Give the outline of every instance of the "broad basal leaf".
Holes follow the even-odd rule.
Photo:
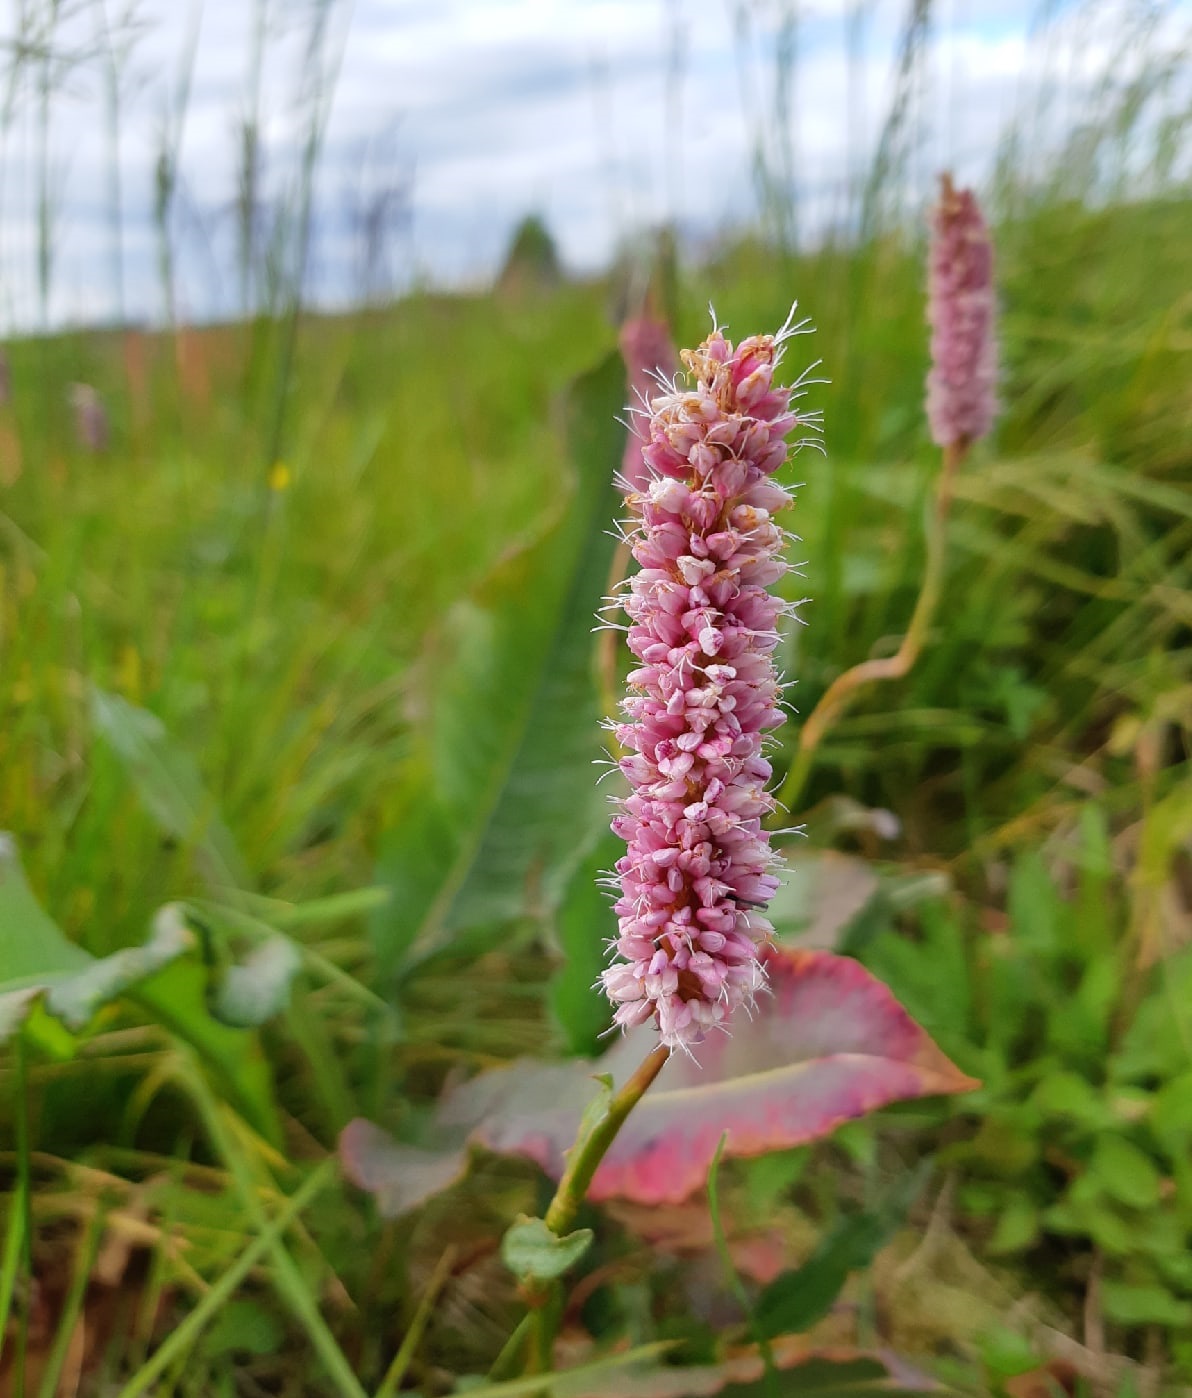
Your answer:
[[[597,1200],[619,1197],[645,1203],[676,1203],[702,1187],[721,1136],[727,1133],[726,1155],[753,1156],[805,1144],[870,1111],[901,1100],[969,1090],[979,1085],[955,1066],[874,977],[857,962],[825,952],[775,949],[765,958],[771,986],[752,1019],[740,1017],[730,1036],[716,1035],[696,1050],[696,1059],[675,1055],[630,1115],[594,1177],[587,1197]],[[586,1106],[596,1094],[595,1072],[623,1083],[657,1042],[649,1027],[628,1036],[598,1062],[545,1063],[528,1060],[482,1075],[456,1090],[441,1104],[438,1120],[444,1134],[469,1132],[472,1141],[494,1151],[524,1155],[558,1178]]]
[[[677,1202],[703,1185],[721,1135],[728,1132],[726,1155],[749,1156],[799,1145],[831,1133],[840,1124],[898,1100],[969,1090],[978,1085],[955,1067],[877,980],[857,962],[825,952],[774,950],[767,957],[770,990],[752,1020],[741,1016],[730,1034],[711,1037],[692,1058],[674,1055],[621,1130],[592,1181],[589,1198],[627,1197],[644,1202]],[[443,1105],[444,1119],[457,1121],[471,1113],[478,1123],[473,1139],[496,1151],[527,1155],[557,1177],[584,1103],[593,1095],[582,1079],[593,1067],[523,1063],[472,1080]],[[597,1066],[620,1084],[631,1074],[657,1040],[649,1027],[625,1037]]]
[[[576,485],[564,515],[538,541],[509,555],[474,593],[455,607],[422,660],[426,717],[403,783],[395,827],[382,846],[378,880],[393,888],[393,901],[372,923],[382,969],[397,969],[411,946],[425,950],[451,931],[500,922],[556,903],[569,874],[590,844],[604,812],[593,763],[603,752],[593,665],[593,617],[606,589],[615,544],[608,531],[621,506],[613,484],[624,434],[615,417],[622,410],[625,390],[620,360],[614,356],[575,384],[569,404],[568,437]]]

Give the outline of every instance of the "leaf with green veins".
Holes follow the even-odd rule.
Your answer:
[[[535,1282],[547,1282],[557,1280],[578,1263],[590,1246],[594,1236],[592,1229],[580,1229],[559,1238],[542,1219],[523,1216],[519,1217],[503,1236],[501,1247],[502,1259],[511,1272],[520,1279]]]
[[[1161,1176],[1152,1159],[1121,1135],[1105,1134],[1098,1139],[1089,1168],[1090,1173],[1100,1182],[1107,1194],[1119,1202],[1133,1208],[1146,1209],[1158,1202],[1161,1186]]]
[[[383,973],[397,973],[413,948],[422,956],[452,932],[497,923],[557,907],[571,875],[604,821],[605,801],[596,787],[593,764],[602,754],[592,619],[607,588],[615,544],[608,531],[622,506],[612,480],[620,461],[625,430],[616,420],[624,404],[624,374],[619,355],[610,355],[598,368],[576,382],[569,401],[568,438],[576,485],[563,516],[533,543],[506,557],[469,598],[455,606],[422,665],[433,682],[425,723],[405,775],[393,829],[382,845],[378,879],[393,890],[393,903],[373,916],[371,930]]]
[[[145,808],[166,834],[195,849],[209,883],[247,888],[252,881],[234,839],[221,819],[215,799],[205,790],[196,763],[175,742],[157,716],[101,689],[91,690],[91,721],[123,764]]]

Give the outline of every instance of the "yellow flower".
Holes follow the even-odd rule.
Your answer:
[[[285,491],[291,485],[292,475],[290,469],[283,461],[273,463],[268,476],[268,484],[270,489],[279,493]]]

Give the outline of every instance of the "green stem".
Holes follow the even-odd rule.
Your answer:
[[[449,1245],[442,1255],[429,1281],[399,1348],[374,1398],[391,1398],[397,1394],[431,1316],[440,1291],[450,1275],[456,1256],[456,1249]]]
[[[814,763],[815,753],[827,732],[844,714],[862,688],[873,682],[902,678],[909,672],[924,647],[939,600],[945,575],[946,527],[951,503],[953,475],[967,453],[969,445],[964,439],[944,449],[943,466],[937,485],[934,506],[926,525],[926,558],[921,589],[907,630],[894,656],[864,661],[839,675],[827,689],[801,729],[797,751],[777,797],[789,813],[795,811]]]
[[[579,1138],[569,1153],[567,1164],[545,1216],[546,1225],[559,1237],[569,1233],[597,1168],[629,1114],[658,1075],[670,1054],[670,1048],[659,1043],[620,1090],[611,1097],[603,1111]]]
[[[495,1382],[514,1375],[536,1324],[537,1317],[535,1311],[527,1311],[511,1334],[491,1367],[488,1377]]]
[[[570,1232],[594,1174],[630,1112],[656,1078],[669,1057],[671,1048],[658,1044],[618,1092],[609,1095],[603,1105],[585,1114],[555,1193],[545,1215],[545,1223],[559,1238]],[[528,1372],[548,1370],[554,1329],[560,1309],[548,1294],[523,1317],[496,1359],[489,1377],[494,1380],[505,1377],[525,1355]]]

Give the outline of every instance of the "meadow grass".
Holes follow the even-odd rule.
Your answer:
[[[444,618],[557,517],[575,490],[560,402],[568,383],[614,347],[607,285],[590,282],[521,297],[419,294],[359,316],[305,318],[284,379],[282,330],[269,320],[161,335],[80,333],[12,344],[13,403],[0,413],[0,827],[15,834],[34,890],[68,936],[97,956],[142,941],[158,907],[178,897],[227,905],[244,925],[376,884],[378,849],[418,788],[420,735],[433,720]],[[554,931],[530,916],[445,945],[407,973],[396,1008],[367,933],[369,897],[291,925],[306,957],[286,1010],[260,1033],[284,1136],[263,1141],[223,1099],[191,1050],[135,1004],[105,1011],[76,1058],[7,1057],[0,1069],[5,1210],[48,1299],[38,1311],[24,1283],[21,1340],[30,1374],[61,1366],[84,1305],[106,1347],[87,1371],[95,1392],[372,1392],[416,1319],[422,1340],[401,1366],[426,1392],[487,1368],[518,1312],[494,1244],[513,1214],[534,1211],[541,1184],[527,1167],[485,1159],[449,1199],[430,1202],[408,1226],[382,1222],[354,1191],[298,1168],[334,1149],[337,1130],[358,1111],[414,1129],[447,1075],[564,1045],[548,1006]],[[836,795],[895,812],[902,832],[880,857],[902,871],[947,870],[962,957],[983,958],[1020,856],[1044,850],[1060,895],[1073,891],[1091,809],[1113,843],[1105,898],[1130,968],[1149,944],[1151,894],[1173,900],[1160,935],[1176,936],[1192,816],[1177,796],[1187,779],[1192,483],[1192,250],[1187,199],[1176,196],[1093,209],[1052,198],[1018,208],[998,226],[1004,414],[957,480],[945,597],[924,659],[906,680],[866,695],[821,747],[805,805]],[[921,247],[888,232],[869,242],[790,257],[746,238],[682,277],[676,329],[681,344],[703,335],[707,300],[738,334],[779,325],[794,295],[819,329],[794,347],[824,360],[828,454],[800,456],[795,530],[810,603],[782,654],[805,713],[841,669],[897,646],[922,575],[922,517],[937,466],[920,409],[926,358]],[[962,1194],[949,1238],[965,1252],[934,1331],[904,1272],[860,1297],[866,1333],[946,1351],[950,1326],[966,1359],[948,1380],[981,1392],[1009,1370],[974,1338],[1004,1295],[1043,1292],[1042,1324],[1087,1344],[1089,1266],[1117,1265],[1105,1239],[985,1255],[987,1214],[1037,1187],[954,1151],[1008,1110],[997,1097],[901,1118],[820,1148],[774,1189],[805,1222],[831,1216],[830,1193],[862,1198],[901,1152],[936,1151]],[[674,1274],[629,1238],[602,1257],[625,1295],[597,1300],[591,1328],[645,1339],[683,1333]],[[1129,1362],[1187,1365],[1176,1322],[1189,1286],[1172,1279],[1171,1323],[1116,1307],[1105,1343]],[[910,948],[945,933],[887,906],[872,944],[933,1032],[974,1041],[882,938],[897,928]],[[96,724],[96,690],[154,714],[164,727],[166,766],[145,776]],[[96,456],[75,445],[64,395],[76,380],[96,385],[112,417],[112,448]],[[197,799],[192,830],[165,831],[152,795]],[[210,1320],[156,1349],[171,1318],[197,1305]],[[319,1188],[319,1206],[299,1220],[282,1196]],[[97,1252],[109,1259],[115,1294],[89,1278]],[[284,395],[280,454],[270,450],[277,394]],[[235,856],[211,852],[215,819]],[[902,1288],[906,1312],[874,1318]],[[642,1296],[661,1292],[646,1333]]]

